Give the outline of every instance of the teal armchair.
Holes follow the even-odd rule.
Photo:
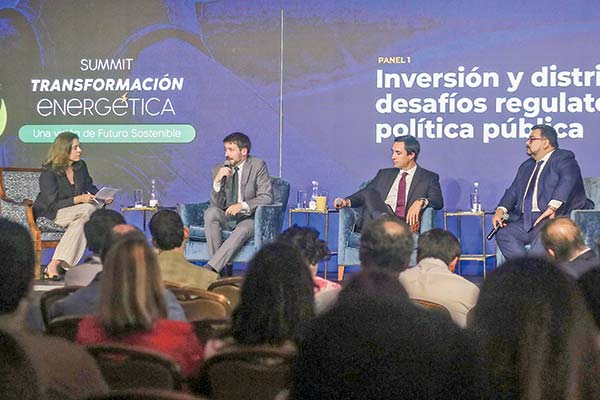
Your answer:
[[[352,208],[347,207],[339,210],[338,249],[338,281],[342,281],[346,265],[360,265],[359,254],[360,241],[361,233],[354,230],[359,223],[362,213],[362,207]],[[435,226],[437,211],[429,207],[424,210],[421,218],[420,233],[433,229]],[[416,246],[418,235],[414,233],[415,243],[415,248],[411,257],[411,265],[416,264]],[[365,182],[361,187],[366,186]]]
[[[263,245],[274,240],[281,231],[290,191],[290,184],[282,178],[276,177],[271,177],[273,196],[273,204],[258,206],[254,216],[255,231],[254,236],[240,249],[234,255],[230,262],[248,262]],[[189,204],[181,204],[178,210],[184,225],[190,229],[190,237],[185,248],[185,257],[192,261],[209,261],[209,256],[204,225],[204,213],[209,206],[208,202]],[[223,231],[223,240],[227,239],[231,235],[231,231]]]

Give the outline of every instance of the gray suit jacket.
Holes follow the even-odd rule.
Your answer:
[[[241,179],[241,189],[243,196],[241,200],[246,202],[250,209],[250,213],[253,214],[259,205],[267,205],[272,203],[272,190],[271,179],[265,162],[261,159],[250,156],[249,155],[244,164]],[[220,191],[217,193],[211,185],[210,205],[219,208],[224,209],[232,204],[232,186],[231,177],[228,177]],[[218,170],[224,165],[220,164],[213,168],[212,173],[213,182]]]

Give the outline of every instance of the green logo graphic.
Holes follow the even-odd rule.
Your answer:
[[[7,121],[7,112],[5,104],[3,99],[0,99],[0,136],[3,134],[6,127]]]
[[[23,125],[19,130],[19,139],[25,143],[52,143],[57,135],[64,131],[70,131],[79,135],[81,141],[87,143],[145,143],[149,144],[168,143],[190,143],[196,138],[195,128],[188,124],[74,124],[58,125],[48,124],[46,125]]]

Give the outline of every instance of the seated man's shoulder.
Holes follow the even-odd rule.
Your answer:
[[[100,291],[100,286],[94,281],[88,285],[77,290],[63,299],[58,301],[51,306],[50,311],[50,317],[53,318],[70,315],[83,315],[95,312],[96,306],[99,301]]]
[[[424,168],[420,166],[419,167],[424,175],[433,177],[439,179],[439,174],[428,169]]]
[[[564,159],[575,158],[575,153],[570,150],[564,149],[558,148],[560,149],[556,149],[554,155],[555,155],[557,159]]]
[[[170,251],[165,251],[160,253],[158,257],[159,261],[159,266],[163,279],[187,286],[197,287],[203,289],[207,289],[208,285],[219,278],[218,274],[207,269],[189,262],[183,256]]]
[[[410,282],[418,279],[421,275],[425,273],[422,269],[417,266],[411,266],[399,274],[399,279],[401,283],[408,282]]]
[[[459,282],[466,287],[465,288],[469,289],[478,293],[479,293],[479,288],[476,284],[472,282],[460,275],[454,273],[453,275],[455,276],[458,282]]]

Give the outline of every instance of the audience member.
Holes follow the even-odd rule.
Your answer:
[[[311,323],[301,344],[293,371],[293,384],[290,398],[295,400],[312,399],[342,400],[366,399],[485,399],[485,388],[476,351],[463,330],[456,326],[448,319],[418,308],[412,304],[397,277],[377,268],[363,270],[353,276],[340,294],[339,300],[330,311],[318,317]]]
[[[154,246],[159,250],[158,261],[162,276],[164,280],[176,283],[185,286],[207,289],[210,284],[219,278],[218,274],[205,268],[200,267],[188,262],[184,256],[185,245],[189,237],[189,228],[184,226],[180,217],[176,212],[169,210],[161,210],[152,216],[149,226]]]
[[[418,239],[417,256],[418,265],[408,269],[400,274],[400,279],[410,298],[431,301],[445,306],[450,312],[454,321],[461,327],[465,327],[468,312],[476,303],[479,291],[477,286],[460,276],[454,273],[461,251],[460,242],[450,233],[440,229],[433,229],[421,234]]]
[[[101,270],[94,278],[90,284],[78,290],[64,299],[56,302],[51,308],[49,313],[51,319],[62,316],[71,315],[91,315],[97,313],[100,301],[101,287],[103,273]],[[146,240],[145,235],[136,228],[130,225],[121,224],[114,227],[106,239],[104,247],[100,255],[102,263],[105,263],[105,258],[111,247],[125,235],[136,235],[141,240]],[[164,288],[164,295],[168,310],[168,319],[175,320],[186,321],[185,313],[174,294],[168,290]]]
[[[338,289],[342,286],[336,283],[317,276],[318,263],[329,258],[330,251],[325,241],[319,239],[319,232],[315,229],[311,227],[301,227],[294,225],[279,235],[278,240],[282,242],[290,244],[296,248],[309,266],[312,278],[315,285],[315,295],[333,289]]]
[[[559,217],[549,221],[542,229],[541,234],[541,241],[549,256],[555,260],[563,270],[576,279],[592,268],[600,267],[600,258],[588,247],[585,244],[582,233],[576,223],[567,217]]]
[[[80,322],[76,341],[81,344],[119,343],[144,347],[163,352],[178,362],[184,376],[188,376],[195,370],[203,355],[203,349],[196,336],[192,325],[187,322],[167,320],[167,310],[164,294],[164,289],[156,257],[145,239],[134,233],[127,234],[110,248],[103,260],[104,269],[101,290],[99,313],[95,316],[87,316]]]
[[[314,315],[313,285],[309,270],[300,253],[292,245],[276,242],[264,246],[250,261],[240,295],[240,303],[233,313],[230,337],[223,340],[212,340],[207,343],[207,357],[211,356],[224,345],[234,344],[245,345],[265,345],[280,346],[293,349],[300,338],[302,328]]]
[[[363,231],[361,235],[359,251],[359,258],[361,263],[361,267],[365,269],[380,269],[397,276],[407,268],[409,263],[414,246],[414,240],[409,227],[404,221],[396,217],[390,216],[386,216],[372,221]]]
[[[16,223],[0,218],[0,273],[2,277],[0,281],[0,329],[16,338],[28,355],[38,375],[41,385],[46,388],[48,399],[80,398],[107,392],[108,388],[94,360],[83,349],[62,339],[33,333],[24,326],[24,315],[29,306],[30,292],[33,286],[35,259],[32,239],[27,229]],[[1,351],[2,356],[7,357],[6,353]]]
[[[25,350],[17,340],[7,333],[0,331],[0,391],[3,400],[42,400],[46,399],[45,389],[41,385],[39,376]]]
[[[124,217],[119,213],[113,210],[107,209],[98,209],[92,213],[89,220],[84,224],[84,233],[87,244],[87,249],[92,253],[82,263],[68,270],[65,275],[65,286],[87,286],[102,269],[102,264],[100,258],[100,254],[105,244],[106,238],[112,229],[117,225],[126,223]]]
[[[495,398],[504,399],[538,400],[547,399],[587,399],[600,397],[598,353],[598,332],[574,281],[564,274],[553,264],[543,259],[531,258],[517,258],[508,261],[488,276],[482,286],[477,304],[471,313],[468,328],[476,335]]]
[[[593,268],[581,276],[578,281],[579,287],[585,299],[589,309],[596,323],[596,327],[600,329],[600,268]]]
[[[379,270],[392,275],[396,278],[408,267],[414,246],[414,240],[409,227],[404,220],[393,216],[383,216],[373,220],[364,227],[361,235],[359,251],[359,257],[362,269],[371,270]],[[315,298],[315,313],[320,314],[330,309],[337,299],[337,292],[329,291]]]

